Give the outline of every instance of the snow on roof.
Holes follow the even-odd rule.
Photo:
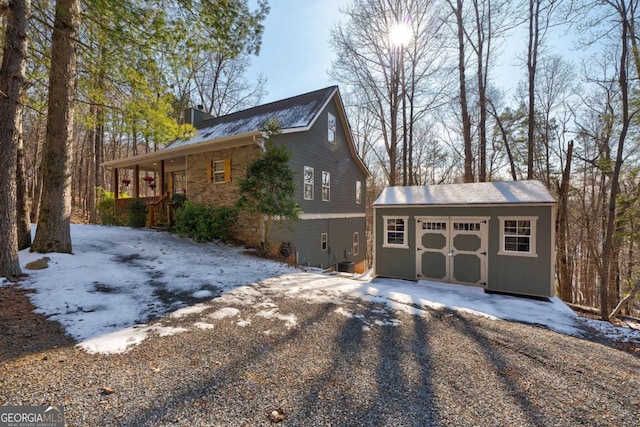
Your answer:
[[[434,205],[462,205],[485,204],[509,204],[532,203],[555,203],[554,199],[541,181],[526,181],[496,182],[455,184],[430,185],[426,186],[390,187],[385,188],[375,202],[373,206]]]
[[[168,145],[166,149],[175,148],[232,136],[245,134],[261,130],[267,120],[273,118],[278,120],[281,130],[300,128],[305,128],[310,125],[327,101],[337,90],[337,86],[332,86],[323,89],[270,103],[222,116],[206,120],[199,124],[196,136],[189,140],[177,140]]]

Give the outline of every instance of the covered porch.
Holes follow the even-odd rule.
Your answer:
[[[139,201],[147,206],[147,227],[172,226],[173,214],[170,202],[174,194],[186,194],[186,155],[166,155],[170,153],[157,152],[115,161],[105,162],[104,166],[112,170],[111,186],[114,196],[116,209],[121,212],[126,212],[132,204]]]
[[[114,193],[116,208],[124,211],[137,200],[142,201],[147,207],[147,224],[150,228],[162,223],[170,225],[173,218],[170,202],[173,196],[177,194],[188,195],[187,173],[189,157],[199,156],[207,152],[251,145],[257,145],[263,149],[264,135],[259,131],[213,139],[211,135],[203,130],[199,130],[194,140],[174,142],[170,147],[163,150],[105,162],[101,165],[112,171],[111,189]]]

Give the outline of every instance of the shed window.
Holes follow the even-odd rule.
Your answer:
[[[314,170],[312,167],[304,166],[304,200],[314,200]]]
[[[537,217],[498,217],[500,222],[500,235],[501,247],[499,253],[500,255],[523,256],[531,256],[536,257],[536,227]]]
[[[330,113],[328,113],[328,141],[331,142],[335,142],[336,126],[336,119],[334,115]]]
[[[321,236],[321,251],[326,251],[328,247],[328,233],[322,233]]]
[[[322,171],[322,200],[325,201],[330,201],[330,173],[325,171]]]
[[[384,240],[383,247],[400,248],[408,248],[407,229],[407,225],[408,217],[388,217],[383,217],[383,222],[385,227],[384,234]]]

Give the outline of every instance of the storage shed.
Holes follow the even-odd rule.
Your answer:
[[[556,202],[544,184],[538,181],[514,181],[385,188],[374,203],[374,270],[378,276],[414,280],[430,280],[478,286],[490,291],[545,297],[554,296],[555,224]]]

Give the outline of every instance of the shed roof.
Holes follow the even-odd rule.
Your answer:
[[[165,149],[170,149],[190,145],[198,144],[205,141],[213,140],[260,131],[268,119],[273,118],[277,119],[281,131],[291,130],[308,128],[319,113],[338,89],[337,86],[331,86],[326,88],[247,109],[226,115],[205,120],[197,125],[198,130],[196,136],[188,140],[177,140],[168,145]]]
[[[496,204],[526,204],[555,203],[554,199],[542,182],[532,180],[527,181],[493,182],[457,184],[428,185],[426,186],[386,187],[375,201],[373,206],[398,206],[421,205],[473,205]]]

